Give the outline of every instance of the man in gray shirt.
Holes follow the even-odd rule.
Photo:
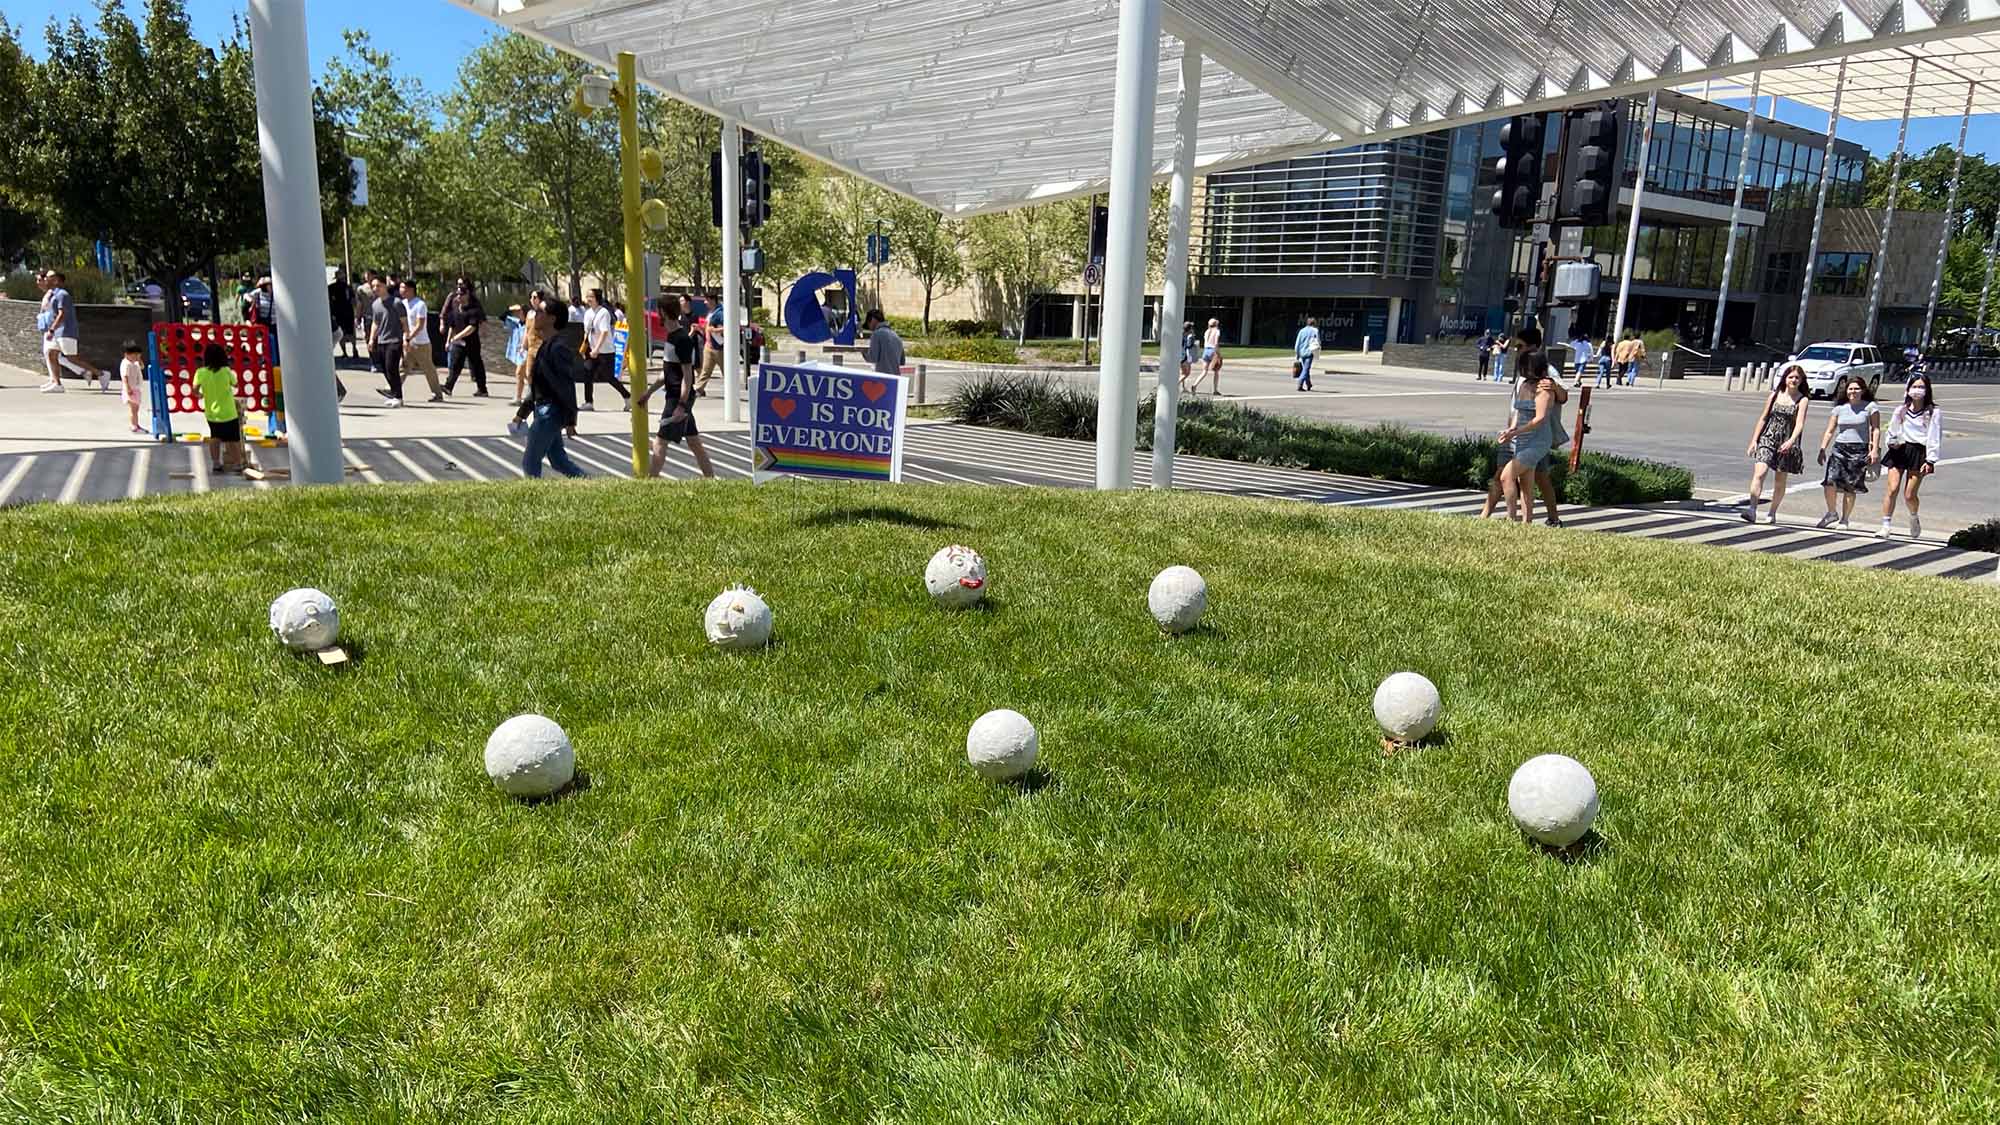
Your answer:
[[[370,307],[368,334],[370,356],[384,375],[388,389],[377,389],[387,407],[401,407],[403,374],[401,366],[406,334],[407,309],[399,294],[391,292],[385,280],[378,276],[373,281],[374,300]]]
[[[870,309],[866,315],[864,327],[870,334],[864,357],[877,373],[895,375],[900,373],[905,360],[904,344],[900,337],[886,322],[886,318],[880,309]]]

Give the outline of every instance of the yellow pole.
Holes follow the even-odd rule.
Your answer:
[[[617,57],[618,73],[617,98],[619,118],[628,331],[622,371],[632,392],[630,404],[634,478],[645,479],[649,467],[648,412],[640,399],[649,382],[644,365],[649,343],[649,328],[644,305],[651,288],[642,277],[644,259],[641,214],[641,192],[635,55],[621,51]]]

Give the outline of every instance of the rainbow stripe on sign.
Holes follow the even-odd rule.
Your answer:
[[[790,447],[766,445],[758,447],[758,469],[767,472],[808,472],[814,475],[831,476],[860,480],[887,481],[892,480],[892,457],[839,453]]]

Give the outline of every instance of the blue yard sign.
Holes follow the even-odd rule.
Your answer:
[[[760,483],[784,475],[890,482],[900,482],[908,379],[840,366],[760,364],[752,400],[753,480]]]

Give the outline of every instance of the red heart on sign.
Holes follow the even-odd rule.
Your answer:
[[[782,420],[788,420],[790,415],[795,411],[797,405],[796,400],[787,398],[775,398],[770,401],[771,409]]]
[[[861,385],[862,393],[872,402],[877,401],[887,390],[886,384],[875,381],[863,381]]]

